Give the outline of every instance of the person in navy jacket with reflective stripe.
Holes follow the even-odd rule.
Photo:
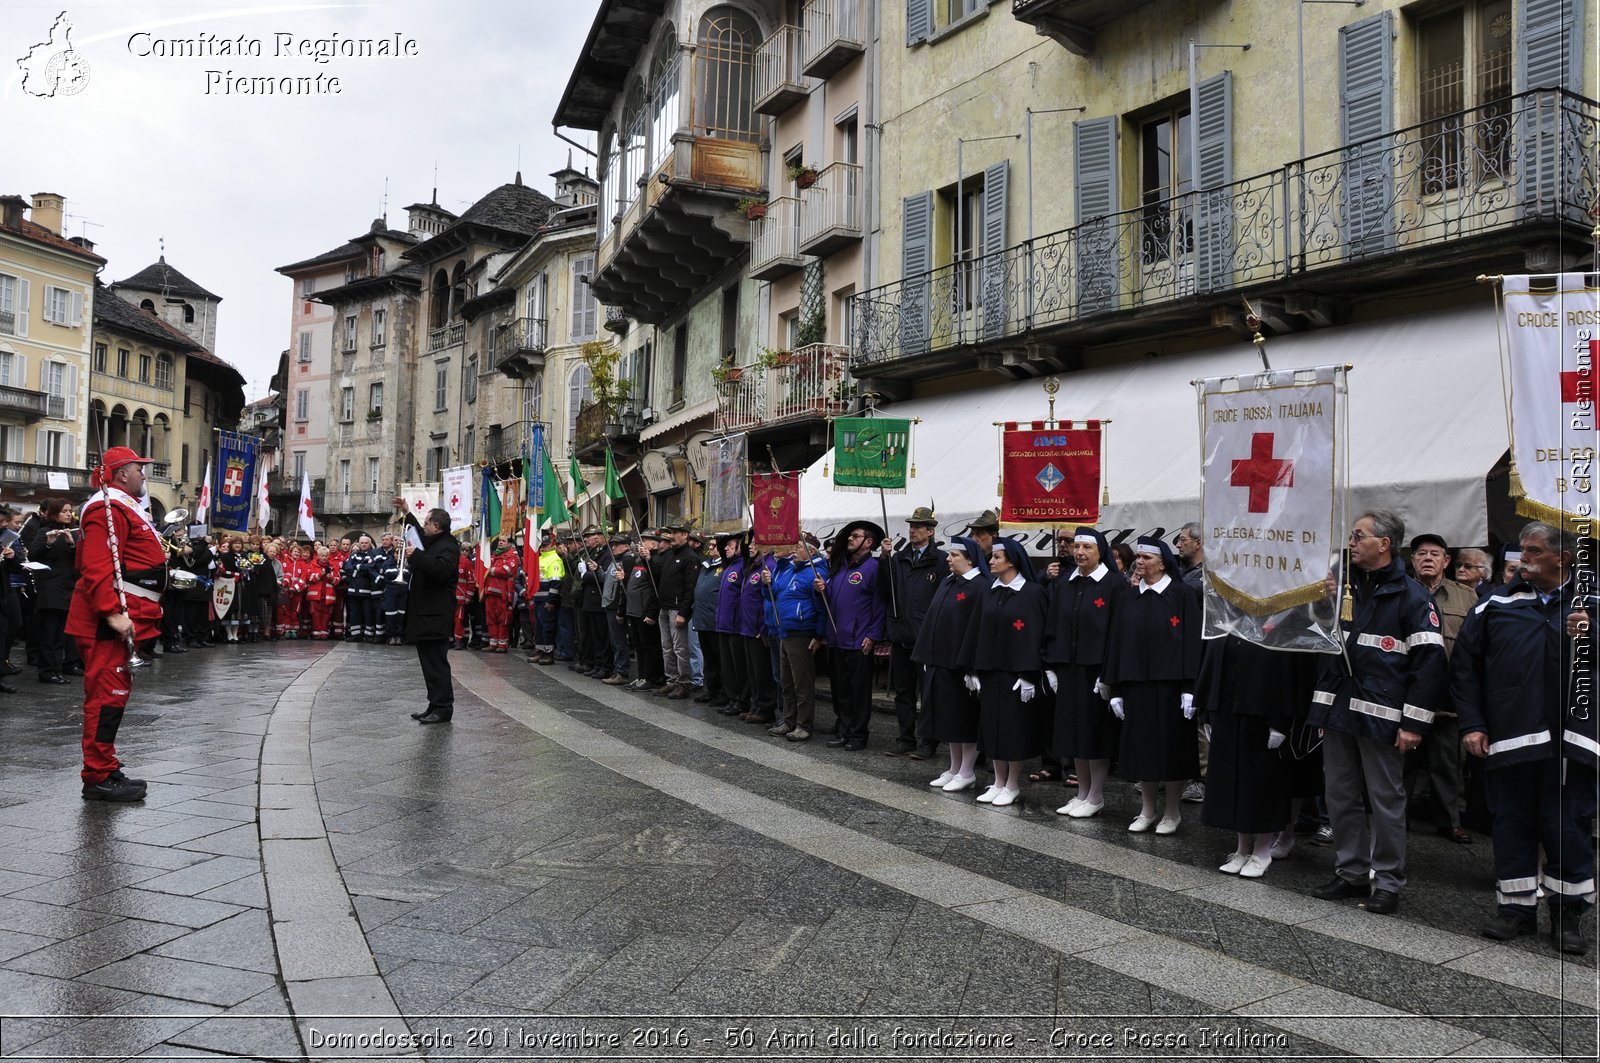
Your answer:
[[[1483,786],[1492,816],[1498,914],[1481,932],[1488,937],[1505,941],[1536,930],[1536,890],[1542,884],[1550,905],[1552,942],[1559,951],[1581,955],[1588,948],[1578,925],[1595,889],[1593,840],[1587,826],[1596,809],[1596,770],[1600,747],[1595,699],[1596,641],[1589,596],[1581,594],[1573,568],[1577,544],[1571,535],[1543,522],[1532,522],[1521,531],[1522,568],[1516,577],[1475,606],[1458,633],[1451,669],[1451,693],[1459,713],[1463,743],[1470,754],[1487,760]],[[1592,567],[1585,590],[1594,591]]]
[[[1354,619],[1344,626],[1345,653],[1327,660],[1315,689],[1308,723],[1323,730],[1325,793],[1336,849],[1335,878],[1313,892],[1324,899],[1371,896],[1364,907],[1376,914],[1392,914],[1405,883],[1406,793],[1403,778],[1404,755],[1418,746],[1445,694],[1447,663],[1441,626],[1433,600],[1421,583],[1407,576],[1397,550],[1405,535],[1403,520],[1387,510],[1362,513],[1349,536],[1350,580]]]

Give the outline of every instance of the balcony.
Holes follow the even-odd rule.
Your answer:
[[[803,72],[810,77],[827,78],[863,54],[866,48],[862,25],[862,9],[868,0],[810,0],[804,10]]]
[[[0,335],[16,335],[16,315],[14,311],[0,311]]]
[[[153,461],[148,467],[148,477],[153,480],[165,483],[172,482],[170,461]],[[98,461],[91,463],[97,465]]]
[[[1328,300],[1404,290],[1483,272],[1552,272],[1571,267],[1561,249],[1589,246],[1593,204],[1600,189],[1595,159],[1600,139],[1600,104],[1564,92],[1542,89],[1287,164],[1265,174],[1102,217],[960,264],[943,267],[863,292],[854,298],[857,330],[851,370],[886,377],[912,377],[979,367],[975,353],[1026,376],[1034,371],[1024,363],[1055,345],[1084,346],[1179,330],[1209,329],[1213,307],[1235,309],[1243,292],[1289,329],[1326,322]]]
[[[394,492],[372,491],[333,492],[327,496],[326,503],[322,509],[317,509],[314,498],[313,507],[319,516],[336,515],[374,515],[390,513],[394,509],[393,500]]]
[[[801,33],[799,27],[788,25],[781,27],[758,47],[755,56],[754,85],[754,111],[774,117],[780,116],[807,97],[808,91],[800,71]]]
[[[47,397],[45,393],[22,388],[7,386],[0,386],[0,415],[20,416],[26,421],[36,421],[46,416],[48,408]]]
[[[525,428],[523,424],[520,423],[501,427],[498,431],[492,430],[487,433],[482,449],[481,458],[492,465],[522,459],[525,453],[524,442]]]
[[[5,461],[0,463],[0,488],[19,490],[49,487],[50,473],[65,475],[69,490],[87,490],[89,486],[89,474],[85,470],[48,465]]]
[[[498,352],[493,367],[506,376],[516,380],[530,378],[538,374],[544,367],[547,342],[546,319],[524,317],[499,326],[496,344]]]
[[[1013,16],[1019,21],[1032,25],[1038,34],[1051,38],[1074,54],[1084,56],[1091,54],[1096,42],[1096,30],[1148,4],[1152,0],[1013,0]]]
[[[821,170],[815,183],[801,193],[799,250],[804,254],[819,257],[830,254],[862,239],[863,187],[862,167],[856,164],[834,163]]]
[[[768,202],[766,216],[752,222],[752,234],[750,274],[756,280],[770,281],[801,269],[805,264],[799,250],[800,216],[800,201],[791,197],[781,197]]]
[[[849,351],[843,347],[824,344],[813,344],[797,349],[778,364],[766,367],[755,365],[741,367],[739,377],[724,380],[718,387],[719,426],[726,431],[758,430],[765,436],[770,430],[780,435],[805,434],[807,425],[815,425],[847,412],[854,397],[855,385],[849,374]]]
[[[464,323],[459,321],[439,328],[432,329],[429,333],[428,344],[428,351],[435,352],[450,347],[459,346],[464,340]]]

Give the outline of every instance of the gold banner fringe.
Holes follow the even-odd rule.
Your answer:
[[[1515,512],[1519,515],[1557,527],[1576,535],[1593,535],[1596,520],[1595,516],[1583,517],[1518,494],[1513,490],[1512,495],[1515,501]]]
[[[1224,581],[1212,571],[1207,570],[1207,579],[1220,598],[1251,616],[1268,616],[1325,598],[1325,592],[1322,581],[1264,598],[1258,598],[1248,595]]]

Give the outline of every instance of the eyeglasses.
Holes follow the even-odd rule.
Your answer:
[[[1358,529],[1351,532],[1348,538],[1350,542],[1357,543],[1370,538],[1374,539],[1387,537],[1374,535]]]

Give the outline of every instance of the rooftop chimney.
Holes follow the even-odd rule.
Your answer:
[[[62,231],[64,210],[64,197],[56,193],[40,192],[32,196],[32,221],[56,235],[61,235]]]

